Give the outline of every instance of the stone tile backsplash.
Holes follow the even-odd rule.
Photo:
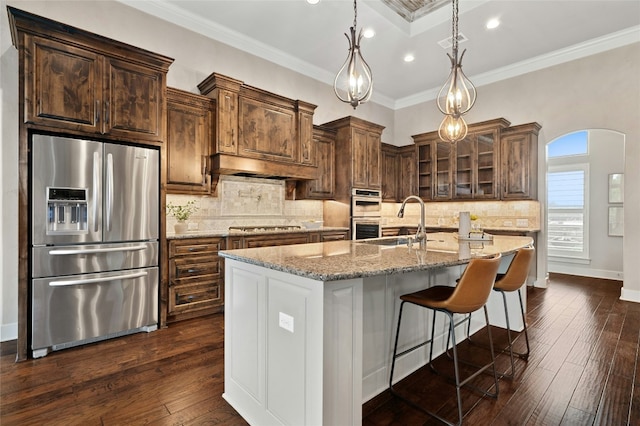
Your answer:
[[[540,229],[540,203],[536,201],[525,200],[521,201],[490,201],[446,202],[429,202],[425,203],[426,226],[439,226],[457,228],[458,224],[458,215],[460,211],[467,211],[478,217],[477,224],[482,228],[489,228],[493,229],[508,228]],[[404,218],[397,218],[397,213],[402,203],[383,203],[382,212],[383,225],[414,225],[420,223],[420,203],[407,203]]]
[[[273,226],[300,225],[303,220],[323,221],[323,201],[315,200],[285,200],[285,181],[233,176],[221,176],[218,191],[219,197],[196,196],[168,194],[167,201],[176,204],[184,204],[190,200],[195,200],[199,210],[189,219],[191,229],[202,231],[225,231],[232,226]],[[471,202],[426,202],[426,226],[458,227],[458,212],[468,211],[478,217],[477,223],[480,227],[493,229],[512,228],[540,229],[540,205],[538,201],[475,201]],[[404,219],[396,218],[401,203],[382,203],[382,225],[414,225],[420,222],[420,204],[411,202],[406,205]],[[172,217],[167,217],[167,229],[172,230],[176,220]]]
[[[225,231],[232,226],[270,226],[301,225],[302,220],[312,220],[321,221],[323,217],[323,201],[305,200],[295,201],[285,200],[285,183],[281,180],[264,179],[233,176],[221,176],[218,189],[218,197],[196,196],[172,194],[167,194],[167,201],[176,204],[184,204],[190,200],[194,200],[199,210],[189,219],[190,229],[197,229],[201,231]],[[167,229],[172,230],[176,221],[173,217],[167,216]]]

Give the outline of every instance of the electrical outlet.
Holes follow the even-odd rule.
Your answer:
[[[293,317],[282,312],[279,312],[279,326],[284,329],[292,333],[294,332],[294,319]]]
[[[528,219],[524,218],[525,219],[516,219],[516,226],[519,227],[528,227],[529,224]]]
[[[507,227],[511,227],[513,226],[513,222],[510,220],[507,220],[503,221],[503,226]]]
[[[189,222],[188,225],[188,230],[198,230],[199,228],[199,224],[196,222]]]

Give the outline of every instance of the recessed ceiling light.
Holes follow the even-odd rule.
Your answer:
[[[500,24],[500,20],[497,18],[493,18],[489,20],[488,20],[486,24],[486,28],[489,29],[493,29],[497,28]]]
[[[316,5],[315,4],[319,3],[320,0],[307,0],[307,4],[308,3],[312,5]]]
[[[410,62],[414,61],[415,58],[413,54],[406,54],[404,58],[405,63],[406,62]]]
[[[371,38],[375,36],[375,31],[371,28],[365,28],[363,32],[363,36],[366,38]]]

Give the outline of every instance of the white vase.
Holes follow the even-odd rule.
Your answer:
[[[178,234],[184,233],[188,231],[188,223],[187,223],[184,221],[180,221],[176,223],[175,222],[174,227],[175,233]]]

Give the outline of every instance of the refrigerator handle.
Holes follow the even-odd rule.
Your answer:
[[[94,232],[98,232],[98,215],[99,207],[98,203],[99,199],[98,196],[99,192],[100,172],[100,158],[98,152],[94,152],[93,157],[93,174],[92,185],[93,209],[92,216]]]
[[[110,152],[107,156],[107,164],[106,187],[106,226],[106,230],[111,232],[111,227],[113,207],[113,184],[113,157]]]
[[[149,274],[145,271],[136,272],[128,274],[118,275],[107,277],[90,278],[53,281],[49,283],[49,286],[54,287],[66,286],[98,283],[126,279],[132,279],[142,277]]]
[[[125,247],[92,248],[80,249],[55,249],[50,251],[49,254],[53,256],[68,255],[77,255],[96,254],[116,252],[124,252],[137,251],[144,250],[148,246],[144,244],[140,244],[140,245]]]

